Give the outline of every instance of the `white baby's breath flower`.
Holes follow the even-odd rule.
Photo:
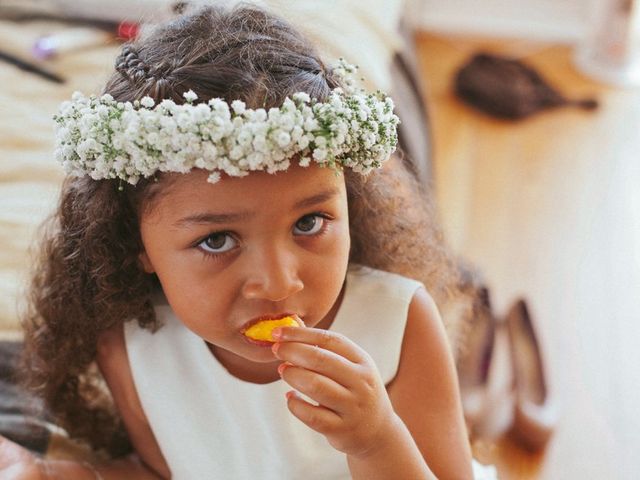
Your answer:
[[[255,136],[252,143],[253,147],[256,151],[262,152],[267,151],[268,147],[265,135],[258,135],[256,136]]]
[[[234,100],[231,104],[231,106],[234,112],[238,115],[240,115],[245,111],[246,107],[245,103],[239,100]]]
[[[101,104],[96,109],[96,111],[99,117],[104,118],[102,119],[107,118],[110,112],[109,108],[105,105]]]
[[[306,157],[301,157],[298,162],[300,166],[304,167],[308,167],[310,165],[311,159],[310,157],[304,156]]]
[[[183,93],[183,95],[186,101],[190,103],[195,101],[198,97],[196,93],[191,90],[189,90]]]
[[[221,178],[221,175],[219,171],[213,171],[208,177],[207,181],[210,183],[214,184],[218,182]]]
[[[239,146],[234,146],[229,153],[229,158],[233,159],[234,160],[238,160],[242,158],[243,156],[243,149]]]
[[[211,112],[209,108],[206,104],[198,104],[190,111],[193,122],[198,123],[205,122],[209,117]]]
[[[194,168],[201,168],[212,172],[208,181],[219,181],[221,171],[231,176],[245,176],[251,171],[261,170],[271,173],[288,169],[291,159],[299,154],[298,163],[307,167],[311,162],[351,168],[365,174],[385,162],[396,147],[398,118],[393,113],[393,101],[381,94],[368,94],[354,86],[356,68],[343,61],[334,70],[344,87],[333,90],[326,102],[317,102],[304,92],[295,93],[284,101],[280,108],[248,110],[243,102],[235,100],[230,105],[220,99],[211,99],[207,103],[193,104],[198,97],[192,90],[183,94],[187,104],[177,105],[172,100],[162,100],[157,106],[149,96],[134,102],[117,102],[109,95],[84,97],[80,92],[74,93],[71,101],[63,102],[54,118],[57,130],[55,156],[68,174],[76,176],[88,175],[96,179],[113,178],[136,184],[140,178],[153,176],[159,171],[185,173]]]
[[[294,93],[292,97],[294,101],[305,103],[309,103],[311,100],[309,95],[305,92],[296,92],[298,93]]]
[[[293,142],[297,142],[304,134],[304,130],[299,126],[297,125],[290,131],[291,139]]]
[[[303,150],[307,148],[309,144],[310,140],[310,139],[308,135],[303,135],[298,139],[297,143],[300,150]]]
[[[253,136],[251,132],[248,127],[247,129],[246,127],[240,130],[237,135],[236,140],[240,146],[245,147],[249,146],[253,140]]]
[[[315,160],[322,161],[326,159],[328,153],[326,149],[322,148],[315,148],[313,152],[313,157]]]
[[[158,144],[160,140],[160,135],[156,132],[150,132],[146,137],[147,141],[150,145],[150,146],[154,147]]]
[[[276,138],[278,145],[282,148],[288,146],[291,141],[291,137],[288,132],[283,131],[279,131]]]
[[[296,121],[295,117],[293,113],[287,112],[283,114],[282,114],[280,118],[278,123],[280,128],[287,131],[291,131],[296,123]]]
[[[141,105],[146,108],[150,109],[154,107],[155,103],[155,102],[151,97],[147,96],[144,96],[140,101]]]
[[[261,108],[254,110],[251,120],[255,122],[265,122],[267,119],[267,113],[265,109]]]
[[[317,148],[318,147],[323,148],[327,146],[327,140],[324,136],[320,135],[319,135],[314,138],[314,142]]]
[[[318,130],[319,126],[317,120],[314,118],[306,118],[303,126],[304,130],[308,132],[314,132],[314,131]]]

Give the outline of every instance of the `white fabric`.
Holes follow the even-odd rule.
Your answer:
[[[125,330],[126,343],[136,388],[153,431],[175,479],[219,478],[224,479],[295,479],[307,477],[322,479],[350,478],[345,456],[331,447],[323,436],[311,430],[290,414],[286,406],[285,393],[291,388],[282,381],[259,385],[242,381],[229,374],[210,353],[204,341],[189,330],[177,319],[168,305],[158,305],[155,312],[165,325],[154,334],[139,328],[135,322],[127,322]],[[385,383],[390,381],[396,373],[409,302],[420,283],[396,275],[364,269],[348,272],[343,302],[331,329],[347,335],[366,349],[379,367]]]
[[[497,471],[495,466],[491,465],[485,465],[481,464],[474,459],[472,462],[474,480],[498,480]]]
[[[285,393],[291,388],[282,380],[262,385],[242,381],[228,373],[210,352],[203,340],[185,327],[165,302],[156,306],[156,314],[164,326],[154,333],[139,328],[135,322],[125,323],[125,339],[135,385],[151,427],[174,478],[178,480],[189,480],[202,478],[243,480],[321,479],[350,479],[346,457],[331,447],[323,436],[308,428],[294,417],[286,408]],[[397,371],[409,304],[420,283],[394,274],[359,267],[349,269],[343,300],[331,329],[346,335],[368,351],[378,367],[385,384],[392,380]],[[495,477],[479,475],[478,479],[489,480]]]

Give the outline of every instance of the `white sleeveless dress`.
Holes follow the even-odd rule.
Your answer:
[[[175,480],[221,479],[225,480],[350,479],[346,456],[332,448],[323,436],[310,429],[293,416],[286,407],[285,393],[291,389],[283,380],[267,384],[255,384],[243,381],[229,374],[210,352],[203,340],[184,326],[165,302],[155,307],[157,317],[163,325],[155,334],[140,328],[136,322],[126,322],[125,327],[125,341],[136,389],[154,434]],[[361,267],[349,269],[342,303],[331,329],[347,336],[366,350],[373,358],[385,383],[390,382],[396,374],[409,304],[420,283],[401,276]]]

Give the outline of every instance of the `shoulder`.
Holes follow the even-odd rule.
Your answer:
[[[471,456],[461,404],[455,365],[443,324],[434,301],[424,288],[420,288],[415,293],[410,303],[398,372],[394,380],[388,387],[389,396],[396,412],[407,426],[430,467],[436,472],[446,472],[445,478],[468,478]]]
[[[404,298],[408,303],[412,298],[416,290],[423,285],[418,281],[402,275],[357,264],[350,264],[347,275],[347,282],[353,287],[360,291],[369,292],[377,295],[390,296],[400,298]]]
[[[437,338],[432,338],[433,341],[440,340],[447,341],[445,335],[441,340],[438,334],[442,331],[444,334],[444,327],[437,307],[435,302],[424,286],[420,285],[415,291],[410,302],[409,306],[407,322],[407,332],[420,333],[433,333]],[[405,333],[405,339],[410,340],[407,337]]]
[[[136,391],[130,366],[125,342],[124,325],[119,324],[101,333],[98,339],[96,357],[97,364],[110,389],[119,410],[125,410],[129,414],[133,414],[139,419],[144,417],[142,407]]]
[[[415,291],[409,305],[405,330],[402,345],[401,367],[406,364],[414,352],[420,352],[420,357],[428,360],[431,365],[453,365],[453,358],[442,320],[434,300],[424,287],[420,286]]]
[[[458,400],[457,376],[453,358],[444,327],[435,302],[425,289],[422,287],[416,290],[410,303],[402,344],[398,371],[394,380],[389,386],[389,396],[403,406],[407,402],[418,401],[442,408]]]
[[[127,353],[123,323],[119,324],[100,334],[97,345],[96,361],[112,395],[115,404],[124,423],[132,443],[143,462],[163,478],[170,478],[170,472],[152,431],[137,392]]]

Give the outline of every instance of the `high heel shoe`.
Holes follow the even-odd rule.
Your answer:
[[[473,310],[473,321],[466,336],[465,348],[458,362],[458,374],[464,415],[471,439],[494,439],[506,431],[512,421],[513,397],[511,391],[510,375],[504,372],[509,363],[505,357],[506,349],[505,341],[499,319],[493,314],[488,288],[481,287],[477,290]]]
[[[507,327],[514,377],[515,403],[514,408],[513,423],[509,432],[514,439],[528,451],[539,451],[545,448],[552,434],[557,422],[557,411],[555,403],[550,394],[549,387],[546,377],[546,371],[540,344],[535,332],[532,320],[526,302],[522,299],[518,299],[508,311],[505,321]]]

